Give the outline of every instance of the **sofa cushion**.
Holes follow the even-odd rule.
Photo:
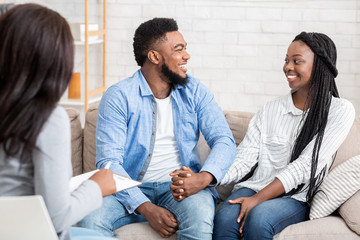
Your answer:
[[[329,215],[333,212],[343,203],[353,195],[360,189],[360,154],[346,161],[339,165],[333,170],[329,174],[324,180],[315,196],[311,205],[310,214],[310,219],[314,219],[324,217]]]
[[[97,116],[98,102],[97,104],[91,105],[86,113],[85,119],[84,132],[84,140],[83,161],[83,172],[85,173],[96,169],[95,165],[96,155],[96,147],[95,140],[96,128]]]
[[[357,234],[350,230],[342,219],[338,216],[329,216],[324,218],[302,222],[300,223],[291,225],[287,227],[282,231],[279,234],[275,235],[274,240],[329,240],[340,240],[338,239],[347,240],[359,240],[360,238]]]
[[[83,149],[83,140],[82,129],[80,119],[80,114],[78,110],[71,108],[67,108],[65,109],[68,115],[70,120],[71,132],[71,147],[72,157],[71,157],[73,172],[73,176],[75,176],[81,174],[83,169],[82,155]]]
[[[160,236],[155,230],[151,228],[148,222],[142,222],[140,223],[135,223],[126,225],[114,231],[115,237],[122,240],[145,240],[143,239],[150,240],[158,240],[165,239]],[[169,238],[165,238],[168,240],[176,240],[176,233]]]
[[[350,229],[351,229],[359,235],[360,235],[360,190],[358,190],[355,194],[342,205],[339,209],[339,213],[343,218],[347,224]]]

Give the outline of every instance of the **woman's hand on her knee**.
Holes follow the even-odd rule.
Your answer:
[[[110,195],[114,193],[116,193],[116,186],[115,181],[113,177],[113,173],[111,170],[105,169],[101,169],[89,178],[90,179],[96,182],[99,186],[102,192],[102,196],[104,197]]]
[[[242,220],[241,225],[239,230],[241,235],[243,234],[243,230],[245,221],[249,213],[254,207],[263,202],[277,197],[284,193],[286,191],[285,190],[280,180],[276,178],[276,179],[264,188],[251,197],[239,198],[233,200],[229,200],[229,203],[234,204],[241,204],[239,216],[238,215],[237,221],[239,224]]]
[[[242,222],[241,223],[239,231],[242,236],[243,234],[243,230],[245,221],[250,211],[256,206],[262,202],[260,199],[259,200],[255,194],[254,196],[250,197],[245,197],[237,198],[233,200],[231,200],[227,201],[231,204],[239,204],[241,205],[240,210],[240,212],[238,216],[237,221],[238,223]]]

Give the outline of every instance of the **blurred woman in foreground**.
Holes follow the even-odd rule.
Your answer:
[[[25,4],[15,6],[0,17],[0,168],[0,196],[41,195],[44,199],[55,229],[60,239],[70,239],[70,227],[92,211],[101,206],[102,197],[116,192],[111,170],[101,170],[86,181],[74,192],[69,192],[69,180],[72,176],[71,157],[71,137],[69,119],[65,110],[57,105],[68,85],[72,75],[74,54],[73,40],[69,26],[65,19],[56,12],[36,4]],[[73,228],[73,234],[79,237],[101,235],[86,229]],[[93,238],[84,237],[88,239],[106,239],[105,237]]]

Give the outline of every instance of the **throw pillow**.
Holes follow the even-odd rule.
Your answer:
[[[310,213],[310,219],[315,219],[327,216],[333,212],[342,204],[360,189],[360,154],[342,163],[331,171],[325,179],[319,188],[319,192],[315,195],[311,206]]]

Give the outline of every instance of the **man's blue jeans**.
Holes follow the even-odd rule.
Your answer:
[[[118,239],[107,237],[105,237],[101,234],[93,230],[92,230],[85,228],[75,227],[71,227],[70,229],[71,239],[74,240],[116,240]]]
[[[174,200],[169,187],[170,182],[163,183],[144,183],[139,187],[144,194],[149,198],[151,202],[170,211],[174,216],[177,219],[179,230],[177,231],[178,239],[200,239],[198,240],[212,239],[213,221],[215,209],[215,202],[210,190],[209,189],[205,189],[187,198],[180,202]],[[147,220],[141,215],[129,214],[123,205],[112,195],[111,195],[104,198],[102,207],[96,210],[83,219],[78,225],[79,226],[93,229],[100,232],[106,236],[113,236],[113,230],[130,223],[143,222]]]
[[[301,202],[291,198],[283,198],[279,197],[262,203],[253,208],[248,215],[246,219],[243,231],[245,240],[252,240],[273,239],[273,236],[280,232],[287,226],[307,220],[308,218],[309,209],[307,203]],[[241,197],[249,197],[255,194],[256,192],[247,188],[241,188],[227,198],[216,213],[214,227],[214,240],[227,240],[234,239],[238,240],[240,237],[239,231],[241,223],[237,223],[237,218],[240,212],[240,204],[232,204],[228,203],[228,200],[235,199]]]

